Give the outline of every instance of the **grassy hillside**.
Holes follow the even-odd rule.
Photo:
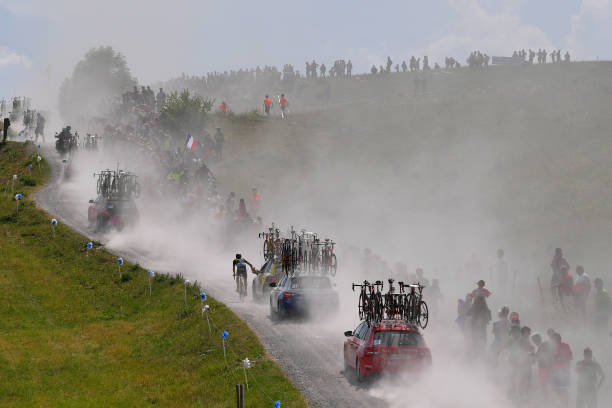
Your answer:
[[[250,389],[246,394],[246,407],[270,407],[276,399],[283,400],[283,407],[305,407],[306,403],[297,390],[284,376],[276,364],[269,359],[254,334],[225,306],[209,298],[213,327],[212,336],[200,314],[199,288],[193,284],[187,285],[187,302],[184,301],[184,282],[182,278],[156,275],[152,283],[152,294],[149,298],[149,280],[146,272],[141,266],[124,263],[120,280],[116,258],[96,243],[91,251],[86,250],[87,239],[60,224],[53,233],[50,216],[37,209],[30,196],[49,177],[48,165],[43,158],[39,171],[34,145],[11,143],[0,148],[0,286],[2,290],[0,303],[0,407],[32,407],[51,406],[74,407],[144,406],[181,407],[235,407],[235,384],[244,383],[241,361],[247,357],[252,361]],[[222,330],[229,331],[227,365],[224,361],[221,337]],[[23,194],[18,213],[14,193]],[[15,191],[11,192],[11,177],[18,174]],[[33,170],[28,169],[28,163],[34,163]]]
[[[612,62],[549,64],[541,66],[501,66],[475,72],[467,69],[445,73],[432,73],[427,76],[427,92],[414,91],[414,73],[367,77],[329,81],[332,91],[329,105],[316,97],[317,86],[304,90],[313,93],[309,100],[306,95],[292,106],[294,113],[284,121],[277,116],[248,125],[216,118],[215,123],[226,131],[225,161],[213,169],[223,185],[235,186],[238,192],[247,192],[256,185],[262,191],[266,218],[286,223],[299,223],[334,232],[336,238],[420,261],[445,263],[437,260],[443,254],[452,254],[455,262],[467,259],[472,252],[485,252],[493,259],[496,247],[505,247],[514,261],[533,272],[537,267],[547,272],[547,264],[554,248],[559,245],[567,250],[573,265],[585,262],[591,269],[607,270],[608,237],[612,234],[611,188],[609,176],[611,114],[609,108],[612,96]],[[310,102],[308,106],[298,104],[305,98]]]

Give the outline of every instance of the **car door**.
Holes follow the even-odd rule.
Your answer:
[[[255,277],[255,281],[257,282],[257,286],[256,284],[257,289],[256,290],[261,293],[261,297],[265,294],[265,290],[266,280],[265,278],[270,268],[270,262],[266,261],[262,266],[260,269],[260,273]]]
[[[359,336],[366,322],[361,322],[354,331],[352,336],[347,339],[347,346],[346,348],[347,360],[350,366],[354,366],[357,354],[357,351],[359,347]]]
[[[286,278],[285,276],[270,292],[270,302],[272,310],[274,310],[278,312],[278,308],[279,294],[281,293],[282,287]]]

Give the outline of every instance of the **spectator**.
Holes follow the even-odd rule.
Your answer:
[[[577,381],[577,395],[576,408],[597,408],[597,392],[605,380],[605,376],[601,367],[593,358],[592,350],[589,348],[585,348],[583,353],[584,359],[576,363]]]

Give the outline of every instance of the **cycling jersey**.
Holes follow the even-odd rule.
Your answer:
[[[236,268],[236,274],[243,275],[247,275],[247,266],[243,259],[235,259],[233,262],[233,264]]]

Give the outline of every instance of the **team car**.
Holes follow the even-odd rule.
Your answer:
[[[106,170],[94,175],[98,178],[97,185],[98,198],[89,200],[88,219],[91,228],[97,231],[105,231],[111,228],[119,230],[136,223],[138,219],[138,211],[134,199],[139,197],[140,191],[140,186],[137,181],[135,175],[129,172],[121,170]]]
[[[295,275],[287,274],[277,283],[270,283],[270,313],[273,318],[279,318],[291,315],[304,315],[315,314],[319,312],[329,313],[338,310],[339,302],[339,298],[337,293],[332,286],[330,278],[326,276],[300,275]]]
[[[253,278],[251,288],[252,296],[255,301],[261,301],[268,298],[271,290],[270,284],[279,282],[285,274],[282,269],[280,262],[266,261],[262,266],[257,276]]]
[[[384,320],[377,322],[362,321],[354,330],[345,332],[344,352],[344,361],[345,373],[353,370],[359,383],[372,374],[393,373],[408,371],[419,372],[431,366],[432,362],[431,352],[418,328],[408,322],[400,320]]]

